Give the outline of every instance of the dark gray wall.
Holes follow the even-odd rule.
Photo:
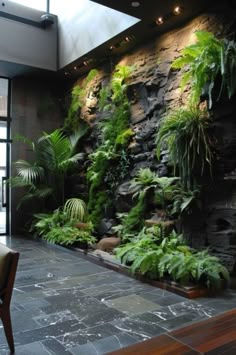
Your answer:
[[[13,138],[13,142],[11,148],[11,161],[13,162],[19,159],[27,160],[31,158],[32,160],[32,155],[28,146],[14,140],[14,136],[17,134],[23,135],[30,139],[35,140],[41,135],[42,131],[51,132],[55,129],[61,127],[62,119],[57,99],[54,94],[55,87],[49,85],[49,83],[33,79],[29,79],[17,78],[12,81],[12,118],[11,133]],[[13,234],[21,232],[28,217],[26,209],[22,208],[17,211],[17,205],[24,192],[19,189],[12,189],[11,194],[11,230]],[[12,164],[12,175],[14,176],[15,172],[14,168],[14,164]],[[45,107],[45,102],[50,102],[50,105]]]

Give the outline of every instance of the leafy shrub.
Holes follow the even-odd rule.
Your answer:
[[[49,242],[54,244],[56,243],[62,245],[71,245],[77,243],[83,244],[84,245],[89,246],[95,243],[96,242],[96,238],[91,235],[91,231],[88,227],[88,229],[79,229],[70,225],[64,225],[64,226],[52,228],[47,234],[43,235],[43,239]]]
[[[75,223],[78,222],[77,219],[70,219],[67,212],[66,214],[65,210],[56,209],[53,213],[47,214],[36,214],[35,218],[39,221],[35,223],[34,227],[38,234],[45,240],[51,243],[55,243],[63,245],[70,245],[79,242],[88,245],[95,243],[96,239],[92,235],[93,226],[91,222],[89,223],[82,229],[75,227]]]
[[[206,90],[209,98],[209,107],[212,108],[212,91],[215,86],[216,79],[220,77],[220,88],[218,94],[218,99],[225,91],[230,99],[236,91],[236,84],[234,79],[236,75],[236,43],[233,41],[229,41],[226,39],[216,39],[213,34],[206,31],[196,31],[195,33],[197,40],[195,44],[185,47],[182,51],[181,56],[172,63],[172,67],[178,69],[187,67],[187,69],[184,73],[182,79],[181,86],[184,87],[187,83],[191,83],[192,92],[191,96],[194,103],[198,102],[200,97],[204,90]]]
[[[191,107],[189,108],[181,108],[168,114],[167,116],[163,118],[158,132],[156,141],[157,145],[157,156],[160,157],[161,148],[164,140],[167,143],[171,158],[174,164],[175,170],[177,166],[180,177],[184,185],[190,188],[195,184],[194,180],[194,176],[198,175],[202,176],[205,171],[212,173],[212,167],[214,155],[214,145],[209,130],[210,118],[206,110],[202,110],[195,107]]]
[[[131,265],[131,273],[140,273],[154,279],[169,278],[184,284],[195,283],[203,284],[210,288],[219,288],[222,280],[229,280],[229,274],[226,268],[220,263],[218,258],[209,255],[207,251],[197,252],[186,245],[183,239],[182,235],[177,235],[173,230],[169,236],[163,238],[160,228],[157,227],[153,228],[144,228],[132,242],[125,244],[116,249],[117,256],[124,264]]]

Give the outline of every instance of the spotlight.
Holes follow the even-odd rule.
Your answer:
[[[131,4],[132,7],[139,7],[140,6],[140,2],[138,1],[132,1]]]
[[[77,66],[74,66],[74,70],[77,70]]]
[[[88,61],[85,61],[83,62],[84,66],[88,66]]]
[[[109,49],[111,52],[114,48],[114,46],[110,46]]]
[[[156,21],[157,26],[158,25],[161,25],[165,22],[164,21],[163,17],[158,17]]]
[[[181,7],[180,6],[176,6],[173,11],[175,15],[177,15],[181,14]]]

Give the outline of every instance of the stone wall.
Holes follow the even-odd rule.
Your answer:
[[[118,211],[129,210],[131,201],[124,201],[125,184],[140,168],[149,167],[153,170],[158,171],[160,175],[168,175],[169,168],[167,162],[168,152],[162,152],[161,161],[157,160],[155,152],[155,137],[162,114],[170,108],[179,107],[187,101],[188,95],[188,90],[181,92],[179,88],[180,73],[171,69],[170,65],[175,58],[179,56],[180,50],[194,41],[194,34],[196,30],[202,29],[214,32],[218,36],[225,36],[235,32],[235,9],[226,3],[206,14],[200,16],[183,27],[163,35],[136,49],[122,58],[118,63],[128,65],[136,65],[128,84],[128,91],[131,107],[131,120],[130,124],[135,133],[134,138],[129,147],[130,159],[129,174],[117,189],[114,195],[114,206],[113,215]],[[235,119],[236,109],[235,103],[233,102],[217,105],[214,111],[213,129],[217,138],[218,150],[218,166],[217,173],[211,186],[207,186],[205,190],[202,213],[190,216],[183,227],[193,247],[209,247],[211,251],[221,257],[230,270],[235,270],[236,240],[236,163],[235,155],[236,151],[236,123]],[[101,114],[97,110],[97,94],[99,90],[109,79],[110,74],[106,64],[100,69],[99,75],[93,84],[93,89],[90,93],[87,104],[83,112],[93,129],[92,133],[85,143],[86,152],[91,152],[96,146],[97,131],[96,126]],[[85,186],[80,175],[80,180],[73,178],[77,185],[76,193],[80,193],[80,183]],[[107,221],[111,216],[105,216]],[[83,190],[83,194],[87,192]]]

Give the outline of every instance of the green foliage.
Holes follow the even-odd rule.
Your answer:
[[[120,182],[124,180],[128,173],[130,164],[130,157],[126,148],[121,148],[119,152],[119,155],[117,155],[117,159],[114,159],[109,166],[104,175],[104,181],[109,191],[114,191],[114,189],[116,189]]]
[[[68,213],[66,213],[65,209],[62,210],[58,209],[50,214],[36,214],[35,218],[39,221],[35,223],[34,228],[38,234],[42,236],[44,240],[46,240],[51,243],[55,243],[63,245],[69,245],[73,244],[77,242],[82,243],[86,245],[90,245],[95,243],[96,239],[92,235],[93,226],[91,222],[87,224],[86,228],[80,229],[74,226],[74,225],[77,220],[69,218]]]
[[[79,229],[75,227],[66,225],[65,225],[61,227],[55,227],[49,231],[46,235],[43,236],[43,239],[48,241],[50,243],[56,243],[62,245],[71,245],[76,243],[80,243],[84,245],[91,245],[95,243],[96,239],[92,236],[90,231],[83,229]]]
[[[131,182],[131,187],[134,187],[136,191],[134,194],[134,198],[137,195],[145,195],[152,189],[153,193],[152,194],[152,198],[153,202],[162,208],[163,211],[166,216],[168,215],[168,203],[173,201],[176,191],[177,187],[176,183],[179,179],[175,177],[159,177],[157,173],[152,172],[148,167],[144,169],[140,169],[137,175]],[[149,203],[151,202],[149,197]]]
[[[116,143],[117,145],[126,146],[132,136],[134,136],[135,133],[134,132],[131,128],[128,128],[116,137]]]
[[[144,218],[147,208],[147,200],[145,195],[143,194],[142,193],[139,197],[137,204],[130,210],[128,214],[124,214],[121,219],[122,228],[120,228],[120,232],[119,234],[123,241],[129,239],[134,233],[142,228],[144,224]]]
[[[197,252],[186,245],[181,235],[177,235],[174,231],[167,236],[163,238],[160,228],[156,227],[144,228],[132,242],[123,245],[116,249],[117,256],[124,264],[131,265],[131,273],[140,273],[154,279],[159,279],[166,277],[184,284],[195,283],[200,283],[205,285],[210,288],[219,288],[222,279],[229,280],[229,274],[226,268],[220,263],[218,258],[209,255],[207,251]]]
[[[236,73],[236,43],[233,41],[229,41],[225,39],[221,40],[215,38],[213,34],[206,31],[196,31],[195,33],[197,40],[195,44],[185,47],[182,51],[181,56],[172,63],[172,67],[178,69],[187,67],[187,71],[184,72],[181,83],[183,89],[187,83],[191,83],[192,92],[191,97],[193,102],[197,103],[203,91],[207,89],[207,93],[209,98],[209,107],[212,108],[212,91],[215,86],[215,82],[217,78],[220,78],[220,89],[218,95],[219,98],[226,90],[229,100],[236,91],[235,75]]]
[[[173,197],[173,201],[171,213],[172,215],[176,215],[178,216],[182,214],[190,211],[194,203],[197,207],[201,208],[200,207],[200,199],[199,201],[200,193],[200,188],[196,186],[191,190],[185,188],[180,184],[176,185],[176,189]]]
[[[99,214],[98,197],[104,202],[105,196],[107,201],[111,201],[108,197],[109,189],[115,186],[121,178],[121,174],[118,181],[115,180],[118,176],[117,171],[114,167],[121,166],[121,161],[125,162],[125,166],[121,168],[125,176],[129,162],[126,154],[124,154],[124,150],[133,134],[132,130],[129,127],[129,122],[130,112],[128,100],[126,93],[127,85],[126,87],[125,81],[130,75],[132,68],[130,67],[117,66],[111,80],[111,85],[100,90],[100,97],[99,108],[108,111],[107,115],[100,124],[101,136],[101,144],[94,153],[90,155],[91,163],[87,173],[87,178],[90,183],[89,200],[88,207],[94,223],[99,221],[98,216],[101,216],[103,206],[101,203]],[[100,193],[102,193],[103,198],[101,198]]]
[[[209,130],[210,119],[206,111],[195,107],[191,107],[189,108],[182,108],[170,113],[162,120],[161,125],[157,134],[157,154],[159,159],[162,145],[164,140],[167,143],[171,158],[174,164],[174,167],[178,166],[178,171],[181,179],[185,186],[192,187],[193,185],[193,177],[198,173],[201,177],[205,171],[211,172],[214,154],[213,151],[213,142],[210,135]]]
[[[64,130],[70,134],[75,131],[79,131],[79,126],[83,117],[80,116],[80,110],[83,106],[85,103],[85,99],[89,89],[89,85],[98,73],[96,69],[92,69],[88,74],[86,79],[84,81],[82,86],[78,84],[72,89],[71,96],[71,104],[69,108],[68,115],[64,123]],[[82,125],[84,126],[88,129],[88,125],[85,123]],[[82,132],[86,133],[87,132],[82,130]]]
[[[111,201],[106,191],[101,191],[95,190],[92,196],[93,197],[89,199],[90,206],[88,203],[88,210],[90,207],[90,212],[91,210],[89,217],[92,222],[94,226],[97,226],[99,223],[101,219],[103,211],[110,205]]]
[[[16,176],[9,181],[11,187],[25,187],[27,191],[19,204],[27,200],[35,198],[43,200],[51,198],[58,207],[64,200],[64,183],[65,175],[69,170],[75,166],[82,157],[82,154],[76,153],[76,147],[80,137],[76,132],[72,137],[67,137],[58,129],[49,134],[44,132],[37,142],[31,144],[34,160],[32,163],[24,160],[19,160],[15,162],[16,172]],[[27,145],[29,140],[26,139]]]
[[[83,222],[85,218],[86,212],[86,205],[84,201],[80,199],[76,198],[72,198],[67,200],[64,206],[64,211],[67,215],[69,219],[73,219],[79,221],[79,222]]]

